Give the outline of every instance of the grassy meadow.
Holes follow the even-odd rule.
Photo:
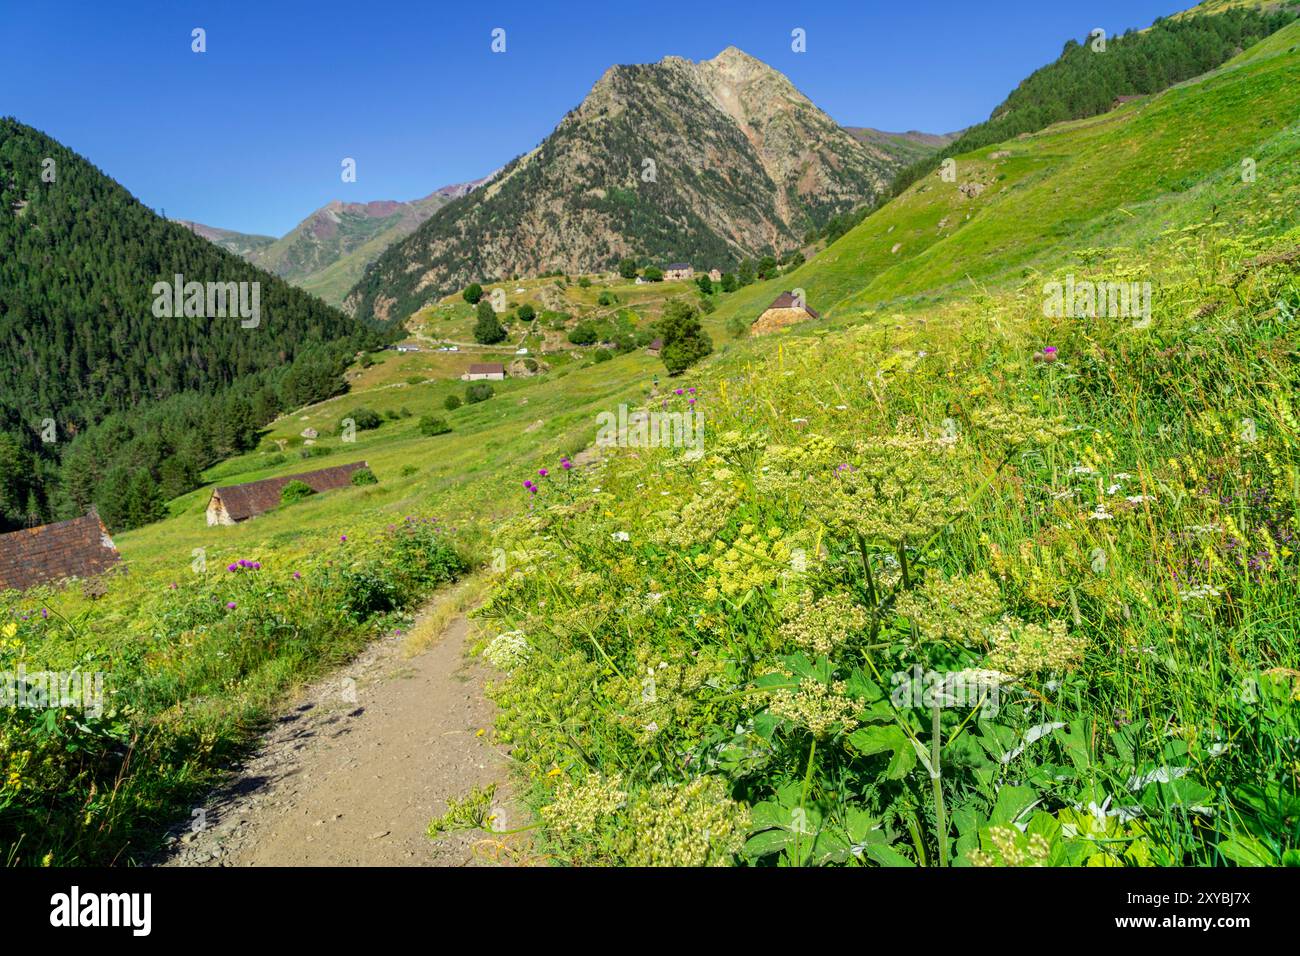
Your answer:
[[[167,519],[115,537],[126,565],[102,589],[50,588],[0,597],[0,668],[104,673],[105,710],[11,709],[0,727],[0,842],[7,864],[126,864],[144,860],[298,686],[392,629],[407,629],[420,602],[477,567],[492,574],[478,646],[497,668],[498,737],[511,745],[542,853],[557,864],[947,865],[1271,865],[1300,863],[1300,669],[1296,541],[1300,488],[1296,128],[1300,30],[1294,25],[1208,77],[1095,118],[958,158],[956,183],[929,176],[792,274],[720,297],[705,321],[715,355],[677,380],[641,349],[596,362],[592,348],[543,353],[540,332],[515,321],[498,351],[380,353],[349,372],[350,393],[279,418],[255,450],[211,468],[207,488],[171,501]],[[212,487],[365,459],[379,483],[316,495],[234,527],[208,528],[203,515]],[[605,277],[587,287],[541,278],[501,284],[510,302],[596,320],[628,309],[643,329],[687,283],[640,286]],[[656,412],[701,412],[707,425],[702,457],[672,448],[607,448],[592,466],[563,467],[595,441],[598,415],[624,403]],[[1066,278],[1151,284],[1151,316],[1045,316],[1044,283]],[[510,360],[521,335],[550,371],[497,383],[490,400],[446,408],[469,361]],[[825,317],[767,338],[731,338],[728,318],[754,318],[780,290],[801,287]],[[424,341],[472,341],[472,309],[453,296],[415,315],[409,329]],[[344,442],[338,423],[362,407],[382,422]],[[424,435],[423,417],[445,418],[450,433]]]

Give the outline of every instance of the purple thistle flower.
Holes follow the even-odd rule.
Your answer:
[[[532,490],[534,486],[532,480],[526,480],[523,482],[523,486],[525,489]]]
[[[541,477],[547,477],[549,473],[546,468],[540,468],[537,474]]]
[[[301,576],[300,572],[296,571],[291,575],[294,580],[300,580]]]
[[[571,462],[566,459],[561,462],[561,468],[567,471],[573,467]]]
[[[237,606],[235,602],[231,601],[226,603],[227,609],[234,610]]]
[[[679,396],[683,394],[683,389],[679,388],[676,388],[674,394],[675,394]]]
[[[342,543],[346,543],[348,539],[346,534],[344,534],[340,536],[340,542]]]

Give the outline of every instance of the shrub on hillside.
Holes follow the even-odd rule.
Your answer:
[[[462,297],[465,301],[471,305],[476,305],[482,298],[483,294],[483,290],[480,284],[476,283],[472,283],[463,290]]]
[[[280,495],[280,504],[285,505],[293,504],[317,493],[309,485],[299,480],[292,480],[282,487]]]
[[[598,333],[596,327],[592,322],[584,321],[577,324],[568,334],[568,341],[575,345],[587,345],[594,344],[598,339]]]
[[[499,343],[506,338],[506,333],[490,303],[485,300],[478,302],[476,324],[474,330],[474,338],[477,343],[487,345]]]
[[[419,424],[419,430],[421,434],[427,437],[431,437],[448,433],[452,431],[450,426],[444,418],[434,416],[426,415],[421,417]]]
[[[373,430],[378,428],[382,425],[383,419],[377,412],[365,407],[356,407],[340,419],[337,429],[340,433],[344,432],[350,420],[353,427],[358,431]]]
[[[369,467],[363,467],[353,472],[350,478],[350,483],[355,486],[364,486],[378,484],[378,479]]]
[[[480,403],[489,399],[495,394],[493,386],[489,383],[480,381],[469,384],[466,389],[466,395],[465,399],[468,404]]]
[[[661,358],[670,375],[678,375],[711,353],[712,343],[700,324],[698,310],[690,303],[680,300],[674,300],[666,306],[663,316],[657,326],[663,341]]]
[[[448,394],[444,400],[444,408],[452,412],[462,406],[462,401],[460,397],[454,394]]]

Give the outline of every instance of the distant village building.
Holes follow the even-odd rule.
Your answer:
[[[695,273],[691,264],[687,263],[675,263],[667,265],[664,271],[664,281],[673,281],[688,280],[693,278]]]
[[[470,365],[468,371],[460,377],[464,381],[486,380],[503,380],[506,376],[504,365],[500,363],[475,363]]]
[[[72,578],[88,578],[105,572],[120,560],[120,556],[106,528],[93,507],[85,516],[0,535],[0,590],[23,590],[41,584],[61,581]]]
[[[799,301],[791,292],[782,292],[764,312],[760,315],[751,328],[751,334],[756,335],[768,334],[788,326],[811,319],[819,318],[820,314]]]
[[[207,522],[209,526],[232,525],[275,508],[280,504],[281,490],[291,481],[301,481],[318,493],[349,486],[353,473],[368,466],[365,460],[306,473],[271,478],[215,489],[207,507]]]
[[[647,352],[653,356],[659,356],[663,346],[662,338],[656,338],[647,345]]]
[[[722,274],[720,270],[715,267],[708,272],[709,277],[712,282],[717,283],[722,281]]]
[[[419,352],[423,349],[420,343],[412,341],[406,341],[396,344],[395,349],[400,353]]]

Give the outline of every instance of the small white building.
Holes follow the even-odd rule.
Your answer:
[[[414,341],[405,341],[395,345],[395,350],[400,353],[418,352],[422,351],[422,345]]]
[[[504,365],[500,363],[475,363],[470,365],[469,370],[460,378],[465,381],[486,380],[503,380],[506,376]]]

